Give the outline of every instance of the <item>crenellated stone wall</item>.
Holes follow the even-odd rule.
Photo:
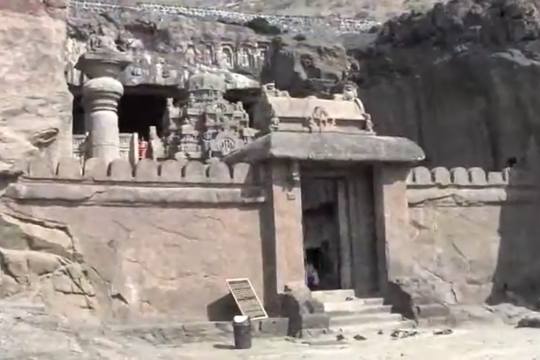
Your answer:
[[[399,286],[409,294],[416,304],[438,303],[443,305],[474,304],[497,301],[501,299],[516,301],[525,304],[539,294],[540,282],[531,274],[540,269],[540,245],[537,240],[540,234],[535,217],[540,209],[538,205],[539,196],[538,177],[535,171],[511,168],[498,172],[487,172],[480,168],[433,168],[417,167],[412,170],[407,180],[407,195],[410,223],[410,251],[399,255],[404,271]]]
[[[206,163],[195,160],[170,160],[159,162],[149,159],[143,159],[134,166],[128,161],[123,159],[117,159],[108,164],[97,158],[88,159],[82,166],[79,159],[71,158],[62,158],[54,168],[40,158],[36,158],[28,162],[23,178],[31,180],[48,180],[57,181],[61,180],[80,181],[90,181],[94,183],[105,182],[147,182],[164,183],[180,183],[203,184],[207,183],[220,184],[242,184],[246,185],[253,184],[255,180],[252,165],[245,163],[237,163],[231,166],[224,162],[217,160]]]
[[[9,185],[0,204],[0,220],[3,232],[10,230],[9,236],[3,236],[0,240],[0,297],[19,295],[42,299],[51,311],[73,317],[86,317],[117,321],[132,321],[163,318],[189,321],[206,320],[228,320],[237,310],[226,286],[225,278],[249,277],[261,298],[265,296],[263,281],[263,250],[262,211],[266,201],[264,190],[259,185],[252,165],[240,163],[230,167],[226,163],[170,160],[160,163],[148,159],[140,161],[134,168],[128,161],[118,159],[107,165],[97,159],[90,159],[82,166],[78,159],[61,159],[54,169],[40,159],[32,160],[18,181]]]

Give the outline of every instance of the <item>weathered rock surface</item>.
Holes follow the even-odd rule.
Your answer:
[[[2,79],[0,110],[0,172],[8,170],[18,160],[39,154],[48,152],[54,157],[59,147],[64,146],[57,133],[67,125],[67,120],[71,114],[71,99],[64,76],[64,43],[66,39],[66,28],[64,20],[51,18],[43,5],[36,1],[9,1],[0,5],[0,46],[3,50],[3,54],[0,58],[0,75]]]
[[[492,170],[499,170],[515,160],[521,159],[527,151],[532,135],[538,140],[538,115],[540,111],[534,89],[539,79],[540,19],[538,2],[530,0],[503,0],[493,1],[454,0],[445,5],[439,4],[425,14],[419,13],[406,14],[385,23],[378,34],[345,35],[333,48],[329,46],[331,40],[322,41],[326,45],[317,47],[317,41],[310,36],[273,45],[262,75],[264,81],[273,80],[280,89],[290,91],[292,95],[321,94],[339,88],[345,80],[351,80],[358,84],[360,97],[373,117],[375,128],[378,134],[408,137],[422,146],[426,153],[426,163],[431,167],[477,166]],[[350,57],[348,62],[340,47],[342,43]],[[303,63],[304,58],[310,66],[309,71]]]
[[[132,54],[133,62],[123,73],[120,78],[125,86],[150,85],[170,86],[169,96],[177,96],[179,88],[184,88],[188,77],[195,72],[205,71],[216,73],[224,77],[229,88],[257,88],[260,65],[256,62],[262,62],[263,58],[257,50],[258,43],[270,41],[266,36],[257,34],[247,27],[222,23],[155,11],[125,9],[94,12],[77,6],[70,14],[68,21],[68,31],[67,54],[71,67],[75,64],[80,55],[86,51],[98,47],[108,48]],[[80,85],[79,75],[69,73],[67,82],[76,87]],[[235,52],[245,51],[237,57]],[[247,47],[251,53],[247,54]]]
[[[348,1],[329,1],[316,0],[307,2],[305,1],[291,0],[265,1],[255,0],[243,2],[239,2],[232,0],[189,0],[185,1],[171,0],[159,0],[158,3],[169,4],[176,4],[180,3],[186,6],[191,6],[215,8],[223,8],[233,10],[249,12],[259,12],[273,14],[293,15],[304,16],[326,16],[339,15],[345,17],[371,17],[383,21],[390,16],[413,10],[421,11],[426,10],[437,1],[431,0],[388,0],[378,1],[370,0]]]
[[[261,77],[263,83],[275,82],[277,88],[289,91],[292,96],[302,97],[313,94],[328,95],[344,80],[348,65],[347,58],[344,47],[335,39],[317,40],[307,40],[303,37],[290,38],[282,36],[273,39],[267,54]]]
[[[538,48],[539,28],[538,1],[512,0],[486,1],[456,0],[444,5],[439,5],[424,15],[404,15],[384,25],[374,46],[349,50],[359,62],[359,69],[351,78],[360,85],[360,95],[374,119],[376,130],[384,135],[402,135],[416,141],[425,149],[429,166],[478,166],[488,169],[500,169],[512,158],[518,159],[525,154],[531,134],[538,139],[538,115],[540,111],[534,90],[539,79]]]

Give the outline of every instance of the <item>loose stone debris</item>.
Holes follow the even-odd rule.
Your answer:
[[[407,330],[397,329],[393,331],[390,336],[394,339],[401,339],[415,336],[419,334],[419,332],[415,330]]]
[[[535,317],[529,316],[524,318],[519,321],[516,327],[518,328],[522,328],[526,327],[531,328],[540,328],[540,317]]]
[[[453,330],[449,329],[445,329],[441,330],[437,330],[432,333],[435,335],[448,335],[453,333]]]

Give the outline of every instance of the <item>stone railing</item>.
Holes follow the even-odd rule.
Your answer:
[[[410,206],[421,206],[430,203],[436,202],[438,206],[475,206],[492,203],[513,202],[533,202],[537,197],[537,179],[533,173],[522,169],[508,168],[498,172],[488,172],[478,167],[468,168],[458,167],[450,169],[439,167],[430,170],[425,167],[416,167],[411,170],[407,179],[407,195]]]
[[[379,23],[368,19],[359,19],[343,18],[335,16],[324,17],[322,16],[296,16],[278,15],[250,14],[212,8],[198,8],[181,6],[157,4],[150,2],[140,2],[133,6],[124,6],[105,1],[85,0],[70,0],[70,15],[76,14],[79,9],[96,12],[111,11],[120,11],[126,9],[137,11],[150,11],[170,15],[176,15],[201,18],[207,20],[221,21],[226,22],[244,24],[256,18],[264,18],[272,25],[278,26],[283,30],[287,30],[293,32],[309,33],[322,28],[329,28],[338,33],[343,33],[366,32]]]
[[[248,204],[265,202],[263,189],[255,183],[254,167],[246,163],[237,163],[231,167],[224,162],[216,161],[207,164],[197,161],[188,161],[168,160],[162,163],[147,159],[141,161],[134,167],[127,160],[117,159],[107,165],[100,159],[89,159],[83,166],[78,159],[68,158],[59,161],[55,170],[41,159],[35,159],[29,162],[24,175],[20,177],[18,182],[9,185],[6,191],[7,198],[17,201],[76,203],[80,205],[133,206],[173,206],[184,204]]]

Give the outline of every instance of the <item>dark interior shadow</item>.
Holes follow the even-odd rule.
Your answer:
[[[535,185],[540,184],[540,178],[537,171],[531,171],[517,165],[511,169],[508,175],[507,198],[501,208],[499,227],[500,242],[496,268],[494,273],[492,291],[486,302],[492,305],[503,303],[509,303],[535,310],[540,309],[540,195]]]
[[[235,346],[234,345],[224,344],[215,344],[214,343],[213,348],[217,349],[228,350],[234,350],[235,348]]]
[[[207,305],[207,316],[210,321],[232,321],[233,317],[240,314],[240,312],[231,293],[224,296]]]

